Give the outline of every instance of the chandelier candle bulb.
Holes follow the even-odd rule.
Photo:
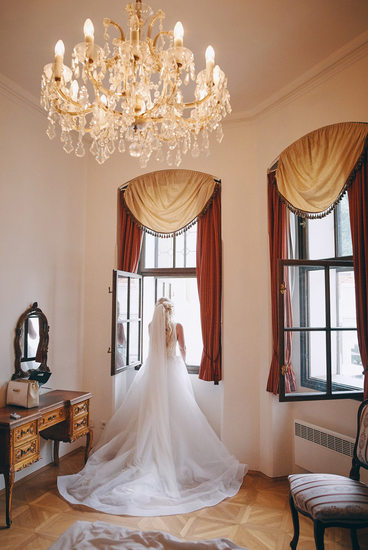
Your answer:
[[[130,38],[131,44],[136,47],[139,41],[139,20],[137,16],[133,16],[131,20],[130,34]]]
[[[179,21],[175,24],[174,31],[174,47],[183,47],[183,41],[184,31],[182,23]]]
[[[215,54],[214,50],[212,46],[208,46],[205,54],[206,64],[207,80],[212,82],[212,78],[214,66]]]
[[[63,69],[63,59],[65,51],[65,47],[63,41],[59,39],[55,46],[55,59],[54,70],[55,80],[59,80],[60,82]]]
[[[92,21],[88,18],[87,18],[84,24],[84,31],[85,41],[87,46],[86,51],[86,57],[88,58],[89,62],[93,62],[94,44],[94,27]]]

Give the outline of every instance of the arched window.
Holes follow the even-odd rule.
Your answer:
[[[119,290],[115,284],[112,347],[112,374],[130,366],[138,367],[147,351],[147,330],[143,330],[150,320],[155,302],[163,295],[174,300],[177,317],[183,324],[189,346],[187,351],[188,371],[199,372],[199,378],[217,383],[221,378],[221,220],[220,181],[207,174],[185,170],[166,170],[141,176],[123,187],[119,195],[119,222],[118,232],[119,266],[125,273],[115,273],[115,282],[120,281],[119,287],[126,286],[127,292]],[[124,359],[119,356],[119,332],[122,322],[127,332],[122,351]],[[136,296],[140,301],[139,307],[131,305],[130,287],[137,289]],[[120,313],[123,298],[126,316],[122,317]],[[135,311],[135,318],[129,317],[131,310]],[[138,271],[135,275],[127,271]]]
[[[280,394],[280,400],[331,399],[362,397],[365,384],[365,396],[368,390],[366,373],[368,365],[368,306],[367,295],[368,273],[368,227],[366,223],[368,212],[367,145],[368,125],[363,123],[338,123],[312,132],[291,145],[280,156],[276,170],[271,170],[268,177],[269,222],[272,299],[273,353],[267,390]]]

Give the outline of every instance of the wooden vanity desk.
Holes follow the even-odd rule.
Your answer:
[[[85,460],[87,460],[88,453],[92,442],[92,431],[90,427],[90,393],[65,390],[56,390],[40,395],[39,406],[28,409],[12,406],[0,407],[0,473],[3,473],[5,479],[6,519],[7,527],[11,526],[11,507],[15,473],[40,459],[40,436],[54,441],[54,464],[58,464],[59,459],[58,455],[59,441],[72,442],[86,434]],[[14,419],[10,417],[11,412],[19,414],[20,418]]]

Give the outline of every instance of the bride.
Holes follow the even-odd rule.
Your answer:
[[[82,471],[74,475],[58,477],[58,489],[62,496],[73,504],[83,504],[105,513],[141,516],[180,514],[214,505],[226,498],[235,495],[239,489],[247,468],[230,455],[209,424],[196,402],[185,363],[185,345],[182,325],[172,321],[173,303],[162,297],[157,303],[149,328],[150,342],[148,357],[137,374],[122,404],[105,427],[103,434]],[[181,356],[176,355],[177,342]]]

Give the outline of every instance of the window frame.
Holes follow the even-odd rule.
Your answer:
[[[181,278],[197,278],[197,272],[196,267],[175,267],[176,261],[176,235],[169,237],[173,239],[173,267],[159,268],[158,267],[150,268],[145,268],[146,240],[146,233],[144,233],[142,241],[142,246],[138,268],[138,272],[142,277],[142,289],[144,289],[144,278],[147,277],[153,277],[155,285],[155,301],[157,301],[157,283],[159,278],[174,278],[172,279]],[[187,365],[186,366],[189,374],[199,374],[200,365]],[[155,246],[155,255],[157,258],[157,243]],[[156,240],[165,237],[154,236]],[[142,292],[142,301],[144,301],[144,290]],[[184,255],[184,265],[186,262],[186,255]],[[184,238],[186,238],[186,232],[184,232]],[[142,344],[142,356],[143,354],[143,342]]]
[[[143,350],[142,346],[143,302],[143,284],[142,275],[135,273],[131,273],[114,269],[113,274],[112,303],[112,327],[111,350],[111,376],[115,375],[133,368],[138,370],[142,363],[142,356]],[[127,330],[126,339],[127,343],[126,354],[128,360],[126,365],[119,366],[116,361],[117,347],[117,337],[118,305],[118,295],[117,288],[119,278],[128,278],[127,299],[127,315],[124,321],[127,323]],[[130,327],[132,322],[138,322],[138,343],[139,347],[138,351],[139,359],[138,361],[129,362],[130,356]],[[136,278],[139,282],[138,318],[134,319],[130,318],[131,302],[131,280]]]
[[[356,327],[331,327],[330,318],[331,305],[330,284],[330,269],[335,268],[351,268],[354,272],[353,256],[338,256],[338,250],[341,245],[339,241],[338,220],[340,209],[340,202],[333,211],[334,243],[334,257],[311,260],[307,259],[308,251],[308,220],[299,216],[295,215],[296,232],[295,230],[297,259],[282,259],[278,261],[278,298],[277,305],[278,311],[279,355],[279,398],[280,402],[291,401],[348,399],[363,400],[363,390],[358,390],[346,385],[342,385],[332,381],[331,348],[331,333],[356,330]],[[324,267],[325,277],[325,327],[309,327],[306,321],[305,327],[284,327],[284,301],[281,289],[284,278],[284,272],[285,266],[294,266]],[[308,366],[306,360],[306,348],[307,344],[305,336],[300,344],[300,383],[302,387],[317,390],[313,393],[300,393],[296,392],[285,394],[285,380],[283,372],[285,363],[285,332],[299,332],[305,334],[316,330],[326,332],[326,379],[325,383],[308,375]],[[306,279],[307,269],[302,281],[298,283],[303,286],[300,291],[299,303],[300,309],[305,309],[305,297],[308,292]]]
[[[278,261],[278,287],[280,290],[278,294],[279,351],[280,362],[279,379],[279,398],[280,402],[293,401],[324,400],[341,399],[347,398],[361,400],[363,399],[363,390],[346,389],[337,392],[338,388],[343,387],[349,387],[332,382],[331,355],[331,334],[334,332],[343,332],[357,329],[354,327],[331,327],[330,316],[330,304],[329,273],[330,269],[336,267],[349,268],[353,267],[353,262],[351,257],[344,259],[306,260],[284,260],[282,259]],[[307,326],[303,327],[285,327],[284,320],[284,306],[283,293],[284,270],[285,266],[306,266],[324,268],[325,276],[325,321],[326,323],[324,327],[311,327]],[[326,338],[326,391],[318,391],[323,383],[317,379],[308,378],[306,374],[307,367],[305,363],[305,354],[300,354],[303,359],[300,364],[301,382],[302,387],[306,387],[314,390],[317,389],[316,393],[298,393],[296,392],[285,394],[285,380],[283,372],[283,366],[285,363],[284,350],[285,352],[285,333],[290,332],[301,332],[305,333],[314,331],[325,332]]]

